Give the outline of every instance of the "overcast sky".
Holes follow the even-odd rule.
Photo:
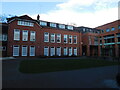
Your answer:
[[[22,15],[26,14],[30,16],[35,19],[37,19],[36,18],[38,14],[40,15],[40,19],[43,20],[53,22],[61,23],[65,24],[69,24],[73,23],[77,25],[78,26],[84,26],[93,28],[104,24],[107,23],[114,21],[118,19],[118,4],[119,0],[22,0],[15,2],[15,0],[2,0],[2,14],[10,14],[19,16]]]

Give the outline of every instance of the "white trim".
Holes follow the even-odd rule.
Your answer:
[[[64,40],[66,37],[66,42],[63,43],[68,43],[68,35],[64,35]]]
[[[74,55],[78,56],[77,55],[77,49],[78,51],[77,47],[75,47],[73,48],[74,52]]]

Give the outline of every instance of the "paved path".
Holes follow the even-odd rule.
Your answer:
[[[3,61],[3,88],[116,88],[117,86],[116,81],[115,83],[115,78],[118,71],[118,66],[111,66],[95,68],[85,69],[69,71],[51,72],[50,73],[32,74],[25,74],[18,72],[19,64],[20,61],[16,60],[11,60],[7,61]]]

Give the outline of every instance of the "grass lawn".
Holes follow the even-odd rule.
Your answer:
[[[120,66],[120,63],[116,62],[107,61],[103,60],[87,59],[69,59],[71,60],[65,59],[57,59],[59,60],[53,59],[55,60],[51,59],[53,60],[49,59],[45,59],[47,60],[27,60],[21,61],[19,69],[20,72],[25,73],[36,73],[51,72],[60,71],[71,70],[75,70],[79,69],[88,68],[98,67],[105,66],[117,65],[119,64]]]

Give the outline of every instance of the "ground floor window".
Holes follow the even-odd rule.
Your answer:
[[[44,56],[49,56],[49,47],[44,47]]]
[[[19,46],[18,45],[14,45],[13,48],[13,56],[19,56]]]
[[[69,56],[72,56],[72,47],[69,47]]]
[[[75,47],[74,50],[74,55],[77,56],[77,47]]]
[[[50,52],[50,56],[55,56],[55,47],[51,47]]]
[[[27,56],[27,46],[22,46],[22,56]]]
[[[67,56],[68,55],[67,48],[68,47],[64,47],[64,55]]]
[[[59,56],[61,56],[61,47],[57,47],[56,51],[56,55]]]
[[[30,46],[30,56],[35,56],[35,46]]]

